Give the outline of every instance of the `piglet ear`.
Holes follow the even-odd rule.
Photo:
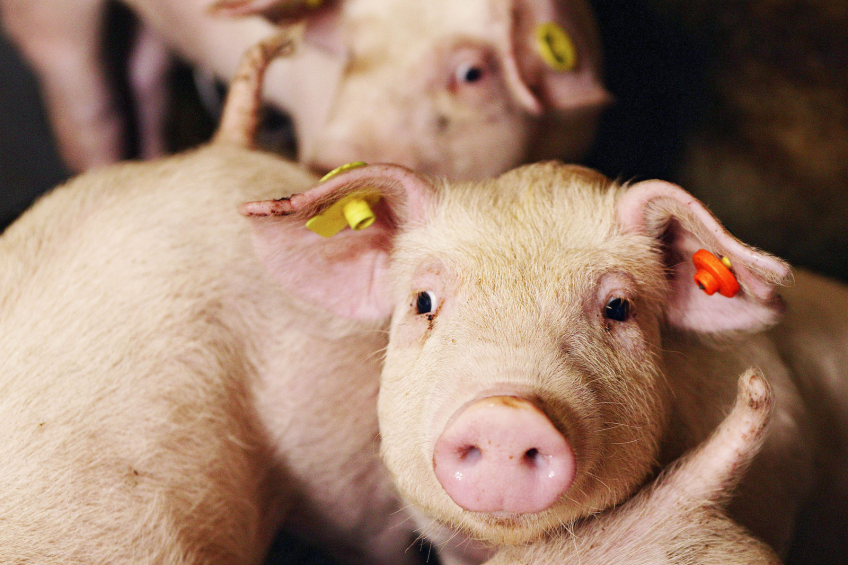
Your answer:
[[[302,17],[322,5],[322,0],[216,0],[208,8],[210,13],[218,15],[235,16],[260,15],[275,23]]]
[[[601,53],[596,26],[590,7],[582,0],[559,2],[552,0],[501,0],[496,3],[498,12],[496,20],[506,20],[508,31],[503,41],[505,48],[503,64],[506,81],[515,98],[533,113],[539,114],[547,110],[599,110],[613,100],[603,86]]]
[[[435,196],[432,184],[424,178],[402,167],[391,165],[374,165],[358,168],[342,173],[306,192],[278,200],[251,202],[242,205],[240,212],[251,218],[255,250],[269,272],[294,295],[344,317],[359,319],[377,319],[390,316],[392,309],[387,277],[388,262],[396,234],[405,224],[424,220]],[[357,230],[349,228],[342,209],[352,200],[356,203],[351,221]],[[339,218],[345,227],[333,235],[332,220]],[[368,203],[364,217],[358,205]],[[321,236],[308,227],[306,223],[325,234]]]
[[[644,234],[654,238],[662,250],[670,278],[671,294],[667,304],[667,322],[673,326],[700,332],[712,332],[738,330],[759,331],[777,322],[783,310],[783,304],[777,292],[779,286],[790,284],[792,272],[786,263],[770,255],[743,244],[729,233],[701,202],[679,187],[663,181],[646,181],[634,185],[621,197],[617,205],[618,220],[624,231]],[[730,264],[729,275],[738,282],[739,290],[732,298],[718,293],[707,295],[695,280],[697,270],[693,262],[693,255],[703,249]]]
[[[289,24],[297,22],[304,22],[304,39],[308,43],[334,54],[341,55],[345,50],[340,40],[339,21],[339,0],[216,0],[207,9],[213,15],[227,17],[260,16],[275,24]]]

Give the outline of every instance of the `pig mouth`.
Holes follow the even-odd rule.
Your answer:
[[[497,512],[492,512],[485,515],[490,521],[501,526],[513,526],[518,524],[523,521],[522,519],[526,518],[527,514],[521,513],[501,511],[495,511]]]

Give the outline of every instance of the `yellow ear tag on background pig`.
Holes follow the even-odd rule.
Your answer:
[[[379,201],[380,195],[373,193],[355,193],[345,197],[334,203],[323,212],[306,221],[306,227],[312,231],[326,238],[332,237],[347,226],[356,231],[366,229],[374,223],[376,216],[370,207]]]
[[[546,22],[536,27],[536,41],[543,60],[553,69],[559,71],[571,71],[577,66],[577,50],[574,42],[566,31],[561,26],[554,22]]]

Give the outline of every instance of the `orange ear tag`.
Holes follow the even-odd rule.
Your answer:
[[[693,256],[692,260],[697,270],[694,279],[700,288],[708,295],[713,295],[717,290],[722,296],[732,298],[739,292],[740,287],[736,278],[730,270],[730,260],[725,257],[720,260],[707,250],[700,249]]]

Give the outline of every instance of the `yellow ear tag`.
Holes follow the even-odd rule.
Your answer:
[[[361,161],[357,161],[342,165],[332,170],[323,176],[318,182],[324,182],[344,172],[354,169],[362,167],[367,165],[367,163]]]
[[[380,195],[373,193],[360,193],[350,194],[334,203],[323,212],[313,217],[306,222],[306,227],[312,231],[326,238],[332,237],[347,226],[356,231],[366,229],[374,223],[376,216],[370,207],[380,201]]]
[[[543,60],[553,69],[559,71],[571,71],[577,66],[577,50],[574,42],[566,31],[561,26],[554,22],[546,22],[536,27],[536,41]]]

